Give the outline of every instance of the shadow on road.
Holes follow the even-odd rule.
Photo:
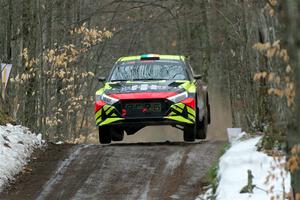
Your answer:
[[[145,142],[127,143],[115,143],[108,145],[103,145],[106,146],[191,146],[201,144],[203,144],[209,141],[203,140],[202,141],[192,142],[189,143],[185,142],[172,142],[168,141],[164,142]]]

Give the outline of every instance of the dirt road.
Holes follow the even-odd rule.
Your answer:
[[[90,145],[51,145],[43,151],[36,152],[30,164],[11,186],[0,194],[0,200],[71,200],[124,200],[159,200],[170,199],[191,200],[196,198],[201,191],[203,183],[203,177],[212,163],[216,158],[219,151],[223,146],[227,138],[225,133],[226,127],[231,127],[229,107],[225,105],[223,99],[211,92],[213,124],[209,125],[208,141],[190,144],[182,143],[182,132],[174,128],[168,127],[148,127],[131,136],[126,136],[122,144],[113,144],[109,146],[104,146],[96,144]],[[90,134],[95,136],[91,142],[98,143],[97,132]],[[167,140],[172,142],[163,142]]]
[[[0,194],[0,199],[15,200],[33,199],[42,200],[59,200],[76,199],[80,200],[87,199],[91,200],[96,199],[112,200],[117,199],[139,200],[148,199],[194,199],[200,193],[204,175],[216,156],[219,150],[223,146],[224,142],[204,142],[189,144],[177,142],[173,143],[155,143],[133,144],[114,144],[109,146],[95,145],[50,145],[47,150],[38,153],[33,161],[24,172],[11,187]]]

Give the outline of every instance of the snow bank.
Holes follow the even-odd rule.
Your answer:
[[[10,180],[12,180],[14,176],[20,172],[25,164],[27,163],[28,159],[35,148],[41,147],[42,143],[41,135],[36,135],[30,132],[28,128],[21,126],[14,126],[9,124],[5,126],[0,126],[0,191],[2,190],[4,185]]]
[[[276,199],[277,194],[279,199],[283,199],[283,189],[287,194],[290,190],[290,174],[286,172],[283,168],[277,167],[273,167],[284,163],[286,158],[282,158],[280,162],[262,152],[258,152],[256,146],[262,138],[260,137],[253,138],[243,141],[235,141],[232,145],[220,159],[218,175],[219,179],[219,183],[216,194],[218,200],[270,200],[273,195]],[[255,186],[252,193],[247,193],[241,194],[240,192],[244,186],[246,186],[248,182],[248,177],[247,170],[251,170],[253,177],[253,184]],[[208,191],[205,195],[199,196],[197,200],[209,199],[211,191]],[[266,178],[270,175],[269,183],[266,183]],[[274,176],[274,178],[270,177]]]

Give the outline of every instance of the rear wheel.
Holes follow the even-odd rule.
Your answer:
[[[106,126],[101,126],[103,127],[99,127],[99,142],[102,144],[110,144],[112,139],[111,130],[111,128]]]
[[[183,138],[185,142],[191,142],[195,141],[196,128],[195,125],[186,125],[184,128],[183,134]]]

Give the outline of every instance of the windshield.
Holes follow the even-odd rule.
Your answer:
[[[152,61],[136,61],[124,62],[118,63],[111,74],[110,81],[144,80],[188,80],[185,64],[179,61],[165,60],[160,60],[156,61],[150,60]]]

